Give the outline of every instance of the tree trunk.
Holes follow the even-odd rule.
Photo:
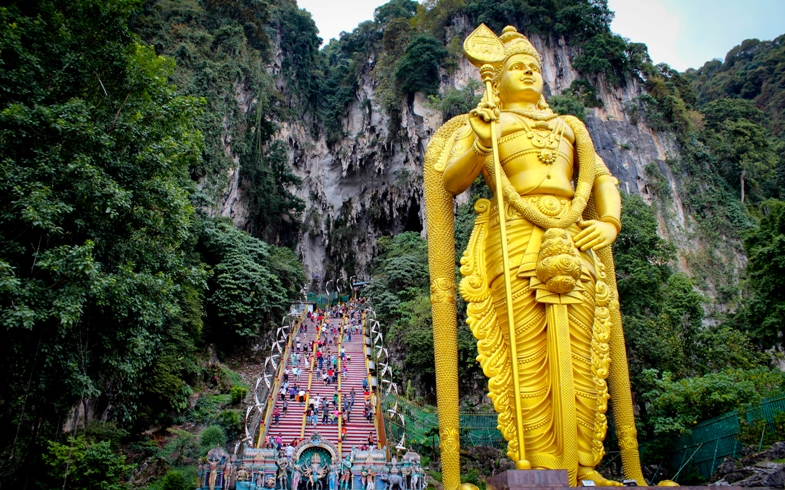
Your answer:
[[[745,199],[745,180],[746,170],[743,170],[741,174],[740,180],[741,188],[741,203],[744,203]]]

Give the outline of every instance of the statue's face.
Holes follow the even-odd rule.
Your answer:
[[[499,83],[499,95],[503,103],[522,102],[528,102],[536,104],[539,100],[543,90],[543,80],[539,63],[534,57],[524,54],[518,54],[510,57],[505,64]]]

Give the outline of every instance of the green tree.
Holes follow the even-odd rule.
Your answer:
[[[194,291],[201,290],[205,278],[200,262],[187,253],[196,215],[188,197],[193,188],[188,169],[198,164],[204,142],[193,122],[203,110],[203,100],[179,95],[169,81],[175,63],[142,44],[129,28],[129,21],[139,5],[137,1],[100,2],[92,0],[57,2],[42,0],[0,8],[0,22],[5,28],[1,38],[0,99],[0,288],[0,322],[5,355],[6,376],[0,399],[0,442],[4,479],[11,484],[18,478],[15,469],[23,461],[32,466],[44,449],[43,438],[61,431],[72,408],[89,400],[97,412],[116,420],[132,421],[144,396],[144,381],[169,341],[178,336],[188,345],[199,324],[184,324],[200,316],[192,313]],[[175,323],[184,336],[172,331]]]
[[[571,94],[561,94],[559,95],[555,95],[549,98],[548,102],[552,110],[558,114],[563,115],[572,115],[585,122],[586,117],[586,109],[582,101]]]
[[[447,56],[447,52],[439,41],[430,34],[419,34],[413,38],[408,45],[404,55],[398,63],[395,73],[396,79],[402,93],[411,95],[418,91],[429,95],[435,94],[439,85],[439,67],[443,59]]]
[[[273,11],[273,22],[281,36],[280,44],[283,58],[281,64],[281,70],[286,80],[295,90],[288,91],[289,97],[288,105],[300,115],[311,107],[318,107],[322,88],[322,77],[318,76],[320,68],[319,61],[319,49],[322,39],[317,36],[318,29],[309,12],[298,7],[295,1],[286,0],[277,4]]]
[[[757,39],[748,39],[729,51],[723,60],[712,60],[697,70],[688,70],[685,74],[692,83],[697,92],[699,106],[718,99],[729,98],[735,100],[749,100],[766,115],[763,121],[753,120],[758,123],[762,122],[775,137],[781,137],[785,128],[785,117],[783,117],[783,97],[785,73],[785,47],[782,35],[771,41],[761,41]]]
[[[765,349],[774,346],[783,346],[785,337],[785,206],[782,201],[769,200],[761,205],[762,216],[759,227],[750,231],[743,242],[749,262],[747,268],[749,294],[743,310],[739,313],[741,322],[749,331],[756,344]]]
[[[206,332],[207,338],[226,349],[232,349],[245,340],[252,339],[259,335],[263,325],[276,322],[287,312],[290,301],[298,294],[299,288],[306,280],[302,268],[293,252],[279,249],[235,228],[229,219],[204,219],[199,247],[205,260],[211,267],[211,275],[208,281],[209,293],[206,299],[207,307]]]
[[[477,93],[481,87],[480,83],[475,80],[470,80],[463,89],[448,88],[442,97],[431,96],[430,103],[436,106],[442,112],[443,120],[446,121],[458,115],[467,113],[478,105],[482,97],[481,93]]]
[[[194,124],[205,136],[202,158],[190,169],[193,177],[200,180],[200,195],[203,207],[213,207],[227,187],[229,171],[239,167],[243,196],[250,214],[249,232],[271,243],[292,246],[296,241],[303,202],[291,192],[301,183],[291,170],[286,142],[272,140],[278,127],[275,121],[288,117],[266,68],[273,51],[266,33],[275,11],[279,26],[294,29],[303,28],[307,21],[292,2],[284,2],[275,8],[261,1],[227,0],[200,2],[163,1],[147,2],[141,14],[134,19],[134,28],[146,40],[154,45],[158,53],[172,57],[177,63],[171,78],[181,94],[196,95],[205,99],[207,108],[195,117]],[[295,34],[287,30],[282,34],[288,44],[284,44],[286,73],[295,83],[304,83],[302,90],[319,90],[309,84],[320,79],[310,75],[297,78],[298,72],[313,69],[312,55],[300,56],[294,51],[314,49],[314,40],[304,31]]]
[[[182,472],[174,470],[169,470],[162,480],[160,486],[161,490],[191,490],[192,485],[187,482]]]
[[[223,447],[227,442],[227,437],[223,428],[218,425],[212,425],[204,428],[199,437],[199,443],[203,454],[205,454],[210,450],[216,447]]]
[[[652,388],[642,396],[649,408],[650,421],[654,428],[654,435],[684,433],[697,423],[718,416],[736,409],[742,409],[759,403],[765,398],[780,394],[785,386],[785,377],[779,369],[757,368],[748,370],[727,370],[689,379],[675,380],[667,371],[660,376],[656,370],[646,370],[643,374]]]
[[[122,481],[128,478],[132,465],[125,465],[125,458],[113,452],[108,441],[90,443],[86,441],[84,437],[80,436],[76,438],[70,437],[67,445],[50,441],[47,453],[44,457],[44,461],[50,467],[48,475],[53,486],[76,490],[120,490],[132,488]]]
[[[245,196],[254,218],[251,223],[252,233],[270,243],[288,245],[295,244],[301,214],[305,207],[303,200],[292,194],[289,189],[298,187],[302,180],[294,174],[288,158],[289,145],[280,140],[275,140],[266,148],[255,153],[256,159],[246,160],[240,168],[241,175],[248,186]],[[261,132],[256,132],[254,145],[262,145]],[[260,113],[259,120],[263,117]]]
[[[374,12],[374,20],[379,23],[382,24],[394,19],[400,18],[409,19],[416,14],[418,3],[413,0],[392,0],[376,8]]]
[[[646,315],[656,312],[662,301],[662,286],[672,274],[669,264],[675,257],[675,247],[661,238],[657,232],[657,220],[652,210],[638,194],[623,194],[622,230],[613,246],[622,315]]]
[[[380,322],[386,329],[385,333],[396,354],[402,361],[402,372],[406,379],[414,379],[418,386],[418,393],[432,397],[435,383],[434,353],[431,310],[429,291],[429,277],[427,265],[427,243],[417,232],[407,232],[391,237],[383,237],[378,240],[379,254],[373,261],[373,281],[366,289],[367,296],[372,301]],[[480,370],[477,361],[476,341],[463,320],[463,310],[459,313],[458,342],[459,372],[462,387],[469,392],[472,385],[480,380]]]
[[[716,166],[722,176],[729,185],[740,192],[740,199],[743,203],[747,194],[759,200],[765,196],[778,195],[780,190],[776,188],[776,168],[778,163],[777,146],[770,138],[767,129],[757,122],[763,120],[763,113],[749,101],[723,98],[711,102],[702,110],[705,116],[706,128],[701,134],[701,140],[705,142],[716,160]]]

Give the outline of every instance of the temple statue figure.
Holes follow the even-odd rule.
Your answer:
[[[314,490],[317,488],[323,488],[323,484],[322,480],[327,476],[330,471],[330,466],[326,464],[322,464],[321,458],[318,452],[314,452],[311,457],[309,462],[305,464],[301,467],[302,476],[307,490]]]
[[[460,485],[455,266],[454,247],[454,197],[468,189],[480,174],[494,193],[494,200],[480,199],[475,203],[476,219],[470,241],[461,261],[460,293],[468,305],[468,323],[478,342],[478,359],[489,382],[489,396],[498,414],[498,425],[517,469],[566,469],[572,486],[589,479],[601,487],[622,485],[606,479],[594,470],[604,455],[603,443],[608,425],[606,415],[611,396],[625,477],[645,485],[640,464],[611,246],[621,228],[618,183],[596,152],[584,124],[578,118],[554,114],[542,95],[544,83],[540,56],[529,40],[510,25],[499,38],[483,24],[463,43],[466,57],[479,68],[487,93],[476,109],[447,121],[434,135],[426,152],[424,167],[426,209],[443,481],[446,490],[456,490]]]
[[[276,460],[276,464],[277,468],[276,473],[276,490],[289,490],[290,485],[290,481],[289,481],[292,470],[291,466],[291,462],[286,456],[282,450],[279,450],[278,456]]]
[[[291,490],[299,490],[300,483],[301,481],[301,477],[302,475],[300,469],[295,466],[294,469],[292,477]]]
[[[348,455],[341,461],[340,472],[340,490],[352,490],[353,484],[352,466],[354,461],[352,455]]]

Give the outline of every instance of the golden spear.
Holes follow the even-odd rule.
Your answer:
[[[490,122],[495,187],[494,195],[498,211],[506,301],[511,365],[513,381],[513,397],[516,420],[516,430],[518,445],[518,456],[515,462],[516,469],[531,469],[531,465],[525,456],[523,421],[520,398],[518,361],[515,339],[515,329],[506,226],[506,212],[504,203],[497,135],[498,116],[492,115]],[[492,80],[498,65],[503,62],[505,55],[503,42],[486,26],[482,24],[464,41],[464,54],[471,63],[479,67],[481,77],[485,85],[485,100],[490,107],[495,108],[495,102],[493,98]]]

